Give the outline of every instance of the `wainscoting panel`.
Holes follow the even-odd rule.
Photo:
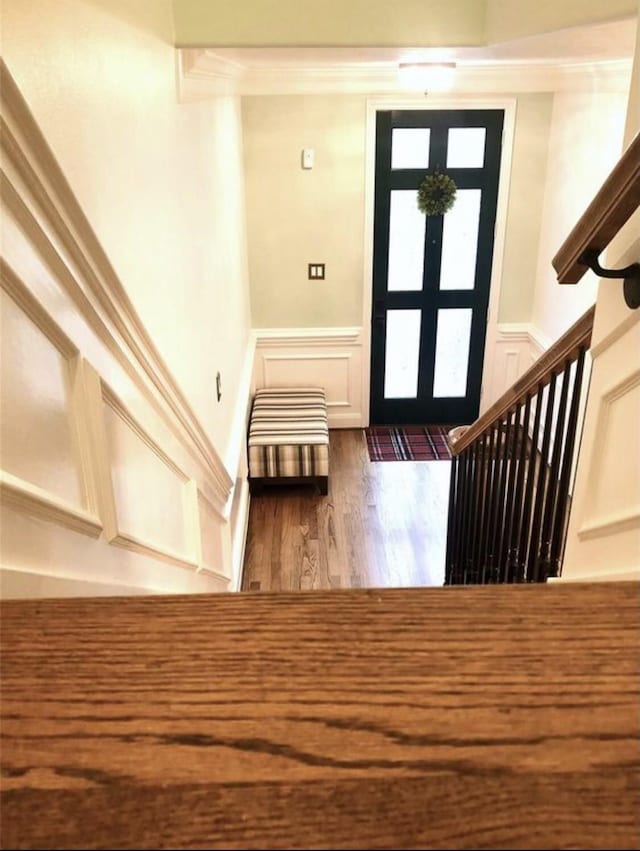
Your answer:
[[[485,357],[489,366],[483,387],[481,414],[499,399],[502,394],[511,387],[516,380],[527,371],[548,345],[543,342],[543,336],[527,323],[505,323],[494,326],[493,338],[488,339]]]
[[[227,580],[231,579],[232,571],[231,555],[230,551],[231,541],[224,533],[223,524],[210,502],[199,492],[197,498],[200,534],[200,548],[198,556],[198,571],[213,574]]]
[[[95,490],[88,455],[88,435],[85,423],[86,410],[79,376],[80,358],[76,347],[30,295],[23,283],[4,261],[0,259],[0,410],[2,414],[2,469],[0,473],[0,495],[4,504],[97,538],[103,528],[96,510]]]
[[[189,513],[194,509],[189,503],[188,478],[141,427],[117,398],[103,386],[103,412],[115,516],[116,527],[110,541],[183,566],[197,567],[193,538],[190,534],[192,523]],[[164,522],[157,522],[160,516]]]
[[[578,533],[579,540],[587,540],[607,536],[611,534],[640,528],[640,472],[637,433],[631,439],[621,452],[619,438],[626,433],[636,432],[640,417],[640,370],[635,370],[622,380],[617,382],[602,395],[599,406],[594,443],[599,449],[593,454],[588,478],[591,486],[586,499],[583,520]]]
[[[256,388],[310,386],[324,387],[327,397],[329,428],[351,428],[364,426],[362,390],[363,361],[362,356],[362,336],[360,328],[302,328],[298,329],[260,329],[256,331],[256,356],[254,378]]]
[[[100,593],[183,593],[234,590],[241,566],[231,560],[241,555],[248,503],[246,488],[237,493],[236,483],[245,473],[244,438],[234,441],[223,462],[148,335],[11,76],[0,59],[0,103],[2,116],[1,225],[3,234],[3,256],[0,268],[2,335],[2,469],[0,473],[2,544],[1,592],[5,596],[35,596],[53,592],[70,595]],[[238,395],[237,423],[246,422],[254,359],[253,339],[247,343],[247,364]],[[207,503],[204,514],[198,495]]]
[[[640,443],[638,439],[638,423],[640,419],[640,371],[637,366],[637,355],[640,345],[640,322],[637,314],[629,314],[624,323],[605,339],[597,341],[592,349],[593,361],[588,405],[577,473],[575,499],[571,515],[562,581],[579,581],[603,579],[640,579]]]

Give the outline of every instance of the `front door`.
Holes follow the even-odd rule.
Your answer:
[[[490,285],[504,112],[500,110],[430,110],[426,111],[386,111],[377,113],[375,191],[371,392],[371,424],[467,424],[478,417]],[[437,172],[451,176],[457,187],[456,203],[446,215],[425,217],[417,208],[417,191],[425,175]]]

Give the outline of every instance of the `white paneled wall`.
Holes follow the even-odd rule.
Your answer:
[[[527,371],[537,359],[552,344],[538,330],[528,323],[509,324],[505,323],[495,326],[495,336],[487,341],[485,360],[486,366],[481,405],[481,414],[499,399],[501,395],[513,385],[515,381]]]
[[[260,329],[256,331],[256,354],[254,380],[256,388],[316,386],[325,388],[327,397],[329,428],[356,428],[365,425],[368,412],[363,411],[363,378],[368,376],[368,364],[363,363],[362,333],[360,328],[300,328],[296,329]]]
[[[231,590],[238,587],[249,497],[243,478],[247,467],[243,440],[223,463],[149,337],[6,69],[2,66],[2,233],[1,296],[2,346],[1,401],[2,593],[8,597],[54,594],[157,593]],[[238,396],[238,423],[246,420],[253,354],[253,345],[247,349],[244,386]]]
[[[256,388],[286,386],[320,386],[325,388],[327,395],[329,423],[330,428],[358,428],[368,424],[367,389],[370,377],[369,364],[363,357],[362,333],[360,328],[301,328],[297,329],[260,329],[256,331],[256,345],[254,383]],[[497,324],[493,339],[487,339],[485,380],[481,408],[481,413],[492,405],[533,363],[552,343],[530,324]]]

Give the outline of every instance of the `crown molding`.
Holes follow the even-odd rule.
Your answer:
[[[303,65],[276,65],[257,67],[230,60],[208,48],[178,49],[178,85],[180,100],[185,101],[225,95],[249,96],[258,95],[351,93],[413,94],[400,86],[395,65],[337,63],[323,66]],[[595,92],[627,92],[629,87],[632,64],[630,59],[566,63],[523,62],[458,64],[455,87],[445,94],[472,93],[506,93],[586,91]]]

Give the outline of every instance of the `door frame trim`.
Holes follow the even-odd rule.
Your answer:
[[[468,96],[461,97],[449,96],[439,98],[410,98],[384,97],[368,98],[366,102],[365,183],[364,254],[362,333],[363,356],[362,391],[363,426],[368,427],[370,420],[371,332],[374,219],[376,118],[379,111],[392,110],[492,109],[504,111],[504,119],[494,242],[494,247],[482,381],[482,387],[486,388],[493,369],[494,349],[490,342],[497,336],[498,319],[512,162],[517,99],[513,97],[485,99]],[[484,411],[485,397],[483,393],[480,404],[480,414]]]

